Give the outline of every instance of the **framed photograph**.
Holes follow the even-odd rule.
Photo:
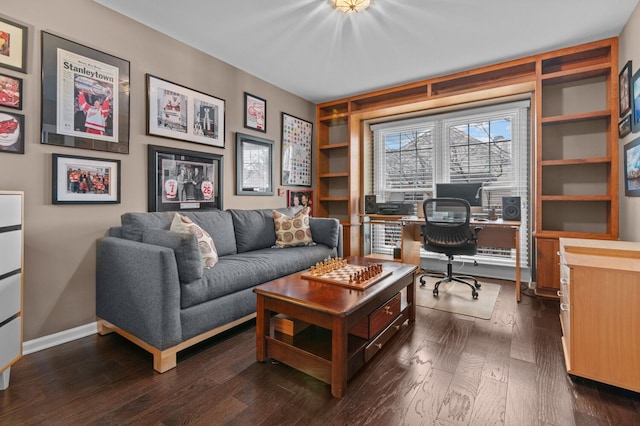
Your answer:
[[[12,70],[26,73],[27,44],[28,42],[28,31],[27,27],[11,21],[0,16],[0,66]]]
[[[620,117],[623,117],[630,111],[631,107],[632,92],[631,88],[632,66],[632,61],[628,60],[619,75],[619,113]]]
[[[116,160],[57,154],[53,154],[52,199],[53,204],[119,204],[121,191],[120,176],[120,160]]]
[[[244,95],[244,127],[250,129],[260,131],[266,134],[266,121],[267,107],[266,100],[263,99],[245,92]]]
[[[619,138],[622,138],[626,136],[631,133],[631,115],[629,115],[619,122]]]
[[[295,207],[302,206],[302,208],[309,207],[309,215],[313,217],[313,190],[300,190],[296,191],[288,190],[288,194],[287,196],[288,202],[287,207]]]
[[[273,185],[273,141],[266,139],[244,134],[238,132],[236,135],[236,195],[256,195],[265,196],[274,194]]]
[[[625,183],[625,195],[631,197],[636,197],[640,196],[640,138],[638,138],[628,143],[624,147],[624,161]]]
[[[20,78],[14,77],[0,73],[0,106],[20,110],[22,109],[22,102],[23,80]]]
[[[217,98],[147,74],[147,134],[224,148],[225,126],[225,100]]]
[[[42,32],[42,100],[41,104],[42,128],[42,143],[61,146],[129,154],[129,115],[130,103],[129,88],[130,62],[46,32]]]
[[[282,185],[303,186],[311,186],[312,175],[311,172],[312,165],[311,148],[313,131],[313,127],[312,123],[282,112]]]
[[[632,132],[637,133],[640,129],[640,69],[633,76],[631,81],[632,99],[631,97],[632,113]]]
[[[152,145],[148,145],[148,211],[213,210],[217,209],[222,210],[223,190],[223,155],[185,150]]]
[[[7,153],[24,154],[24,115],[7,112],[0,112],[0,153]]]

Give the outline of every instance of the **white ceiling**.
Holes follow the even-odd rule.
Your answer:
[[[328,0],[94,0],[101,4],[209,54],[259,78],[310,101],[316,103],[468,69],[609,37],[618,36],[639,1],[637,0],[372,0],[372,6],[363,13],[346,15],[334,9]]]

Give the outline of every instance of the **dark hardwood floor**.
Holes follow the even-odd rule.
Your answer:
[[[0,425],[124,425],[128,424],[333,425],[433,425],[640,425],[640,394],[577,378],[569,378],[564,369],[558,314],[558,302],[525,296],[516,306],[513,283],[504,282],[491,320],[482,320],[419,307],[415,325],[405,325],[383,350],[350,381],[346,397],[341,400],[331,398],[329,386],[282,364],[255,362],[255,325],[248,324],[179,354],[177,368],[163,374],[153,372],[151,356],[117,335],[92,336],[26,356],[12,368],[10,387],[0,393]]]

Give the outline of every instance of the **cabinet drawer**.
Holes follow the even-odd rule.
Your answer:
[[[400,328],[401,324],[407,319],[404,315],[397,318],[368,345],[365,347],[364,356],[364,363],[368,362],[377,352],[381,350],[386,343],[391,339]]]
[[[21,355],[21,317],[17,317],[0,328],[0,370],[4,369],[7,365]]]
[[[21,224],[21,195],[3,194],[0,197],[0,228],[5,227],[19,225]]]
[[[14,231],[4,232],[0,232],[0,253],[3,253],[0,257],[0,276],[19,269],[21,268],[22,256],[21,246],[22,247],[21,237],[22,233],[19,229]]]
[[[20,289],[21,279],[21,274],[15,274],[0,280],[0,323],[1,323],[19,312],[21,308],[21,293]]]
[[[394,319],[400,313],[401,299],[401,294],[399,293],[382,306],[354,326],[348,333],[368,340],[376,335]]]

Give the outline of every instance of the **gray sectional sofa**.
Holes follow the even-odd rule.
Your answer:
[[[98,240],[96,254],[96,311],[99,334],[115,331],[153,354],[155,371],[164,372],[175,367],[177,352],[255,317],[256,297],[252,290],[257,285],[304,269],[326,258],[342,255],[342,228],[336,219],[310,217],[309,224],[315,245],[300,247],[274,248],[276,238],[272,209],[181,212],[211,235],[220,260],[210,269],[203,269],[196,239],[193,235],[168,231],[175,212],[128,213],[121,215],[121,226],[110,228],[105,237]],[[291,209],[276,209],[290,216],[296,212]]]

